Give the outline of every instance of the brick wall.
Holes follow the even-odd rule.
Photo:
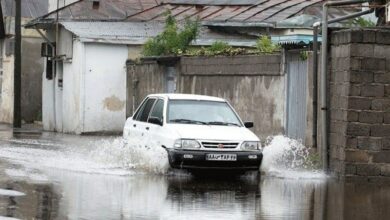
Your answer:
[[[336,175],[343,175],[347,178],[354,179],[366,179],[370,181],[381,179],[390,179],[390,31],[370,29],[353,29],[333,32],[331,38],[331,45],[330,96],[330,132],[329,136],[330,152],[330,168]]]

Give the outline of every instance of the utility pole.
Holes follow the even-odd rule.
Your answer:
[[[14,102],[13,127],[16,128],[21,128],[21,0],[15,0],[15,32],[14,55]]]

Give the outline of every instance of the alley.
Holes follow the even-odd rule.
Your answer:
[[[0,216],[6,216],[18,219],[194,219],[361,219],[369,218],[376,219],[386,219],[390,214],[387,208],[390,204],[390,187],[366,185],[355,183],[340,183],[333,179],[316,175],[298,175],[273,177],[265,173],[260,177],[249,175],[229,178],[195,177],[187,173],[167,170],[164,152],[141,149],[135,150],[123,145],[121,137],[77,136],[52,133],[26,132],[14,134],[8,129],[3,128],[0,132]]]

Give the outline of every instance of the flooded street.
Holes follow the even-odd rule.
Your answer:
[[[262,176],[249,175],[228,178],[214,177],[195,177],[187,173],[168,170],[164,151],[148,149],[132,149],[124,146],[120,137],[93,137],[65,135],[50,133],[27,133],[16,135],[4,129],[0,134],[0,219],[387,219],[390,214],[390,187],[372,184],[352,183],[343,183],[319,173],[310,173],[286,171],[279,171],[273,167],[264,167]],[[277,149],[276,145],[285,146],[284,138],[278,137],[266,147]],[[275,154],[264,158],[264,162],[272,165],[272,160],[278,160]]]

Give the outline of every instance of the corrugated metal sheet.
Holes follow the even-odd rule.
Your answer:
[[[259,2],[259,0],[216,0],[195,0],[197,1],[191,0],[164,0],[163,3],[176,4],[181,4],[200,5],[251,5],[255,4]]]
[[[320,18],[316,16],[307,15],[303,14],[303,15],[293,17],[285,20],[279,21],[276,23],[276,27],[279,28],[294,28],[292,27],[305,28],[312,27],[315,22],[321,21],[321,18]]]
[[[304,143],[305,139],[306,123],[306,109],[307,101],[306,99],[307,95],[306,90],[307,92],[307,60],[305,61],[299,58],[299,53],[287,54],[287,68],[288,88],[287,99],[288,97],[287,106],[287,136],[296,140],[300,140]]]
[[[30,22],[28,26],[39,24],[44,24],[51,23],[56,20],[57,12],[59,20],[66,21],[78,21],[82,20],[95,21],[105,21],[120,20],[124,19],[128,16],[134,14],[138,12],[143,11],[156,6],[160,4],[159,0],[104,0],[99,1],[99,8],[93,8],[93,1],[89,0],[79,0],[69,5],[47,14],[47,9],[45,15],[34,20]],[[32,1],[48,1],[46,0],[29,0]],[[13,2],[15,0],[8,0]]]
[[[313,42],[313,35],[285,35],[283,36],[271,36],[271,40],[275,43],[282,44],[280,45],[291,44],[308,44],[312,42]],[[319,42],[321,42],[323,37],[319,36],[318,39]]]
[[[71,32],[84,42],[96,42],[122,44],[127,44],[140,45],[146,42],[150,38],[155,36],[163,31],[164,24],[160,22],[59,22],[63,27]],[[213,32],[206,28],[201,28],[200,34],[196,41],[192,44],[197,45],[210,45],[217,40],[225,41],[226,42],[233,46],[245,46],[250,47],[255,46],[256,38],[246,37],[239,35],[226,34]]]
[[[165,21],[165,11],[171,10],[173,16],[178,20],[183,20],[187,18],[199,19],[208,26],[223,26],[227,27],[232,24],[241,24],[246,27],[248,22],[253,27],[259,27],[266,23],[273,25],[277,22],[302,14],[314,15],[320,17],[322,12],[322,4],[326,0],[220,0],[105,0],[101,0],[98,8],[92,8],[92,0],[80,0],[60,9],[38,18],[29,23],[26,27],[36,25],[39,27],[45,28],[56,20],[57,12],[60,21]],[[47,7],[47,0],[22,0],[32,4],[29,8],[31,17],[43,13],[42,11],[34,9],[45,2]],[[331,8],[329,18],[342,16],[357,9],[349,9]],[[12,6],[14,0],[1,0],[8,11]]]
[[[286,19],[295,15],[309,6],[323,2],[323,0],[271,0],[243,1],[205,0],[201,1],[179,0],[172,0],[155,7],[151,10],[145,10],[127,17],[127,21],[143,21],[164,20],[164,12],[169,9],[171,9],[174,16],[179,20],[189,17],[190,18],[199,18],[203,21],[214,21],[218,22],[222,21],[227,22],[244,22],[248,21],[253,22],[263,22],[274,23],[278,21]],[[170,8],[174,7],[173,10]]]
[[[21,0],[22,9],[21,13],[22,17],[27,18],[34,18],[47,14],[48,10],[48,0]],[[10,17],[15,15],[15,0],[0,0],[2,12],[4,17]]]
[[[91,0],[81,0],[58,10],[59,19],[63,21],[109,21],[115,20],[138,21],[165,21],[165,11],[171,10],[174,17],[178,20],[183,20],[186,18],[198,18],[202,21],[207,21],[210,26],[215,22],[249,22],[256,23],[261,22],[274,23],[296,15],[304,10],[309,11],[314,11],[306,9],[311,6],[321,4],[325,0],[233,0],[169,0],[108,0],[100,1],[100,5],[98,9],[93,9]],[[37,19],[29,25],[51,23],[56,19],[56,11]]]

